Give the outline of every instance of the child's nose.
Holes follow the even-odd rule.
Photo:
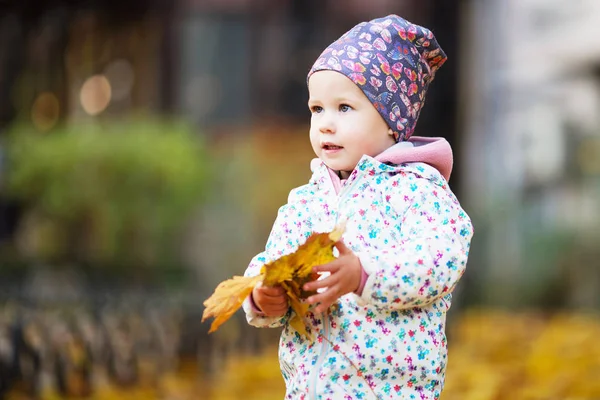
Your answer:
[[[335,131],[335,125],[334,121],[332,117],[326,114],[321,118],[319,128],[320,132],[325,133],[334,133]]]

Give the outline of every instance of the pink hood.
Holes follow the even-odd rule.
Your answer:
[[[425,163],[437,169],[444,178],[448,181],[451,175],[453,164],[453,155],[451,147],[447,140],[441,137],[422,137],[414,136],[405,142],[400,142],[392,146],[379,155],[373,158],[380,162],[385,163],[399,164],[413,162],[420,162]],[[337,193],[341,186],[341,181],[336,172],[330,169],[328,170]],[[312,165],[313,169],[321,161],[318,159],[314,159]]]
[[[412,137],[407,141],[414,146],[407,145],[407,142],[401,142],[391,147],[379,155],[374,158],[383,163],[390,162],[394,164],[398,164],[410,162],[423,162],[437,169],[447,181],[450,179],[453,165],[453,155],[451,147],[445,138],[438,137]]]

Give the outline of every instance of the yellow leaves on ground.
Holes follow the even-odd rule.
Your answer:
[[[343,232],[343,225],[328,233],[314,233],[293,253],[282,257],[270,263],[264,265],[259,276],[251,277],[244,277],[236,276],[219,284],[211,297],[204,302],[205,308],[203,313],[202,322],[211,316],[215,318],[209,332],[214,332],[218,327],[229,319],[241,306],[244,300],[258,283],[268,286],[274,286],[281,285],[285,290],[294,314],[290,320],[289,324],[301,334],[310,339],[312,338],[304,320],[304,318],[310,306],[301,300],[311,295],[301,288],[306,282],[317,279],[318,275],[311,272],[314,266],[325,264],[335,259],[333,252],[334,244],[341,239]]]
[[[446,372],[446,384],[440,400],[600,400],[600,315],[562,313],[550,315],[537,312],[520,313],[486,309],[460,312],[456,320],[449,320],[449,362]],[[139,387],[127,389],[101,386],[90,396],[89,400],[152,400],[165,399],[188,400],[261,400],[282,399],[286,394],[277,356],[276,343],[256,356],[238,352],[233,352],[216,375],[209,376],[202,374],[195,360],[181,360],[179,371],[157,379],[152,387]],[[43,391],[40,400],[60,400],[64,398],[53,392]],[[25,400],[26,396],[9,393],[5,396],[7,400]]]
[[[446,378],[446,386],[441,400],[459,399],[464,400],[538,400],[559,399],[600,400],[600,319],[598,315],[561,313],[552,315],[537,313],[513,313],[489,310],[474,310],[465,313],[449,332],[449,360]]]
[[[285,386],[277,359],[278,346],[274,346],[266,349],[258,355],[251,355],[235,356],[227,359],[223,369],[210,385],[210,394],[206,400],[232,400],[236,399],[253,400],[281,400],[285,395]]]
[[[446,382],[440,400],[600,400],[600,316],[593,314],[558,313],[550,315],[539,312],[508,312],[492,309],[470,310],[460,313],[457,319],[449,321],[449,361],[446,372]],[[282,386],[277,386],[277,378],[282,379],[275,350],[269,348],[262,357],[234,356],[234,360],[230,360],[215,386],[228,387],[229,391],[214,392],[210,400],[246,398],[262,398],[251,396],[264,391],[266,399],[283,398],[285,391]],[[255,368],[246,367],[250,364],[261,366],[260,378]],[[249,381],[256,381],[256,386],[252,387]],[[249,397],[237,393],[252,393]],[[240,382],[248,382],[243,387]]]

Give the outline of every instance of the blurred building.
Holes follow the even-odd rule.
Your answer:
[[[587,307],[600,305],[598,286],[600,275],[598,248],[600,241],[600,75],[600,3],[592,0],[570,1],[473,1],[464,10],[468,23],[462,33],[462,40],[467,43],[461,56],[462,120],[464,127],[464,156],[462,174],[466,182],[463,191],[477,223],[471,278],[480,283],[480,296],[494,303],[581,306]]]

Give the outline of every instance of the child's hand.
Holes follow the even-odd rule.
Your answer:
[[[259,284],[253,289],[252,298],[255,304],[266,316],[273,317],[279,317],[285,315],[289,307],[288,300],[284,289],[280,286],[269,287]]]
[[[315,313],[321,313],[327,310],[339,297],[357,290],[360,284],[362,271],[362,267],[359,259],[351,250],[347,248],[343,242],[339,241],[335,245],[339,251],[339,257],[335,260],[329,263],[312,268],[314,272],[329,272],[332,274],[323,279],[310,282],[304,285],[304,290],[309,291],[314,291],[321,288],[327,288],[323,292],[309,297],[306,301],[311,304],[320,303],[315,309]]]

